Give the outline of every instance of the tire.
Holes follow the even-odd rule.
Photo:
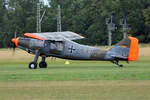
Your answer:
[[[42,61],[39,63],[39,67],[42,68],[47,68],[47,63]]]
[[[120,68],[125,67],[123,65],[119,65],[119,67],[122,67]]]
[[[36,69],[37,67],[37,63],[33,62],[32,61],[29,65],[29,69]]]

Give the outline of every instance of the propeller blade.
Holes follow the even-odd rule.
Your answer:
[[[14,37],[11,41],[12,41],[11,47],[13,48],[13,52],[12,55],[16,54],[15,53],[15,50],[18,45],[18,39],[20,38],[17,38],[17,32],[15,30]]]

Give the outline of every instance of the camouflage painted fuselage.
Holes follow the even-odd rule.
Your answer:
[[[123,56],[120,60],[127,60],[128,56],[129,49],[128,44],[127,42],[127,47],[123,47],[121,46],[123,42],[120,42],[122,43],[115,46],[115,47],[107,51],[108,50],[102,50],[98,48],[93,47],[79,44],[73,41],[66,39],[64,39],[64,41],[57,41],[40,40],[28,38],[19,38],[19,42],[18,43],[20,48],[27,51],[29,53],[31,53],[35,54],[35,50],[39,49],[40,51],[40,56],[53,57],[57,57],[65,59],[78,60],[107,60],[112,61],[117,58],[115,55]],[[131,42],[128,39],[126,40],[122,40],[125,41]]]

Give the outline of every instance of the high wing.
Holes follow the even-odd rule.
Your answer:
[[[51,32],[37,33],[25,33],[24,36],[27,37],[41,40],[45,40],[60,41],[64,41],[64,38],[71,40],[83,39],[84,37],[80,35],[73,32],[67,31],[65,32]]]

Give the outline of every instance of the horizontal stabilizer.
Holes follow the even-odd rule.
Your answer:
[[[128,57],[117,55],[111,55],[111,57],[121,59],[128,59]]]

